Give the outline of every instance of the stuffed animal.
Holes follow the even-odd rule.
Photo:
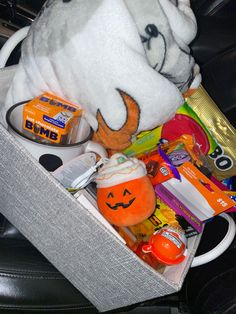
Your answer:
[[[27,38],[23,41],[21,59],[8,93],[2,113],[3,117],[8,108],[17,102],[29,99],[45,92],[50,92],[70,101],[81,105],[85,110],[85,117],[94,131],[94,139],[108,148],[115,150],[121,150],[130,145],[133,136],[141,131],[151,129],[162,124],[173,117],[176,110],[183,102],[183,93],[190,89],[195,88],[200,84],[200,78],[199,69],[191,55],[188,45],[194,38],[197,30],[195,18],[187,0],[72,0],[48,0],[31,26]]]
[[[97,188],[97,200],[98,208],[106,219],[112,224],[118,226],[130,226],[135,225],[145,220],[154,212],[156,205],[156,196],[152,185],[147,175],[145,164],[141,161],[135,158],[128,158],[124,155],[116,152],[110,159],[99,171],[96,178]]]

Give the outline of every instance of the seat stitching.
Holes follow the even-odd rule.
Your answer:
[[[30,270],[22,269],[16,268],[18,269],[12,268],[8,270],[4,269],[0,269],[0,273],[4,273],[9,271],[18,273],[22,272],[23,273],[35,273],[42,274],[46,273],[49,274],[53,274],[57,275],[58,273],[58,276],[63,276],[57,271],[41,270]]]
[[[65,280],[65,278],[61,277],[62,278],[58,277],[51,277],[41,276],[35,277],[37,276],[24,275],[8,274],[5,273],[5,274],[0,273],[0,277],[18,278],[29,279],[46,280]]]
[[[36,307],[31,307],[20,305],[15,306],[9,305],[0,305],[0,309],[15,309],[20,308],[18,309],[33,310],[37,310],[42,311],[46,309],[49,310],[59,310],[64,308],[64,309],[68,310],[77,309],[77,308],[82,309],[91,309],[91,308],[95,309],[93,305],[84,305],[76,304],[66,305],[67,304],[63,305],[57,306],[59,305],[51,306],[43,306],[42,308]]]

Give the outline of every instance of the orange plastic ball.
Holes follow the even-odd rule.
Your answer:
[[[186,247],[186,239],[183,234],[166,227],[155,233],[150,237],[148,245],[143,246],[142,250],[146,253],[152,253],[162,264],[169,265],[177,264],[183,261],[185,257]]]

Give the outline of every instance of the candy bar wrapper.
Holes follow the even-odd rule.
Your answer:
[[[158,149],[155,151],[146,155],[140,156],[139,158],[145,163],[147,171],[147,174],[152,184],[155,185],[166,181],[172,178],[175,178],[180,180],[180,176],[178,172],[177,168],[172,165],[171,162],[167,156],[159,146]]]
[[[208,129],[216,141],[217,142],[217,146],[213,152],[207,156],[208,161],[212,169],[214,175],[217,179],[221,181],[227,178],[234,176],[236,173],[235,167],[236,159],[236,130],[230,123],[203,87],[204,86],[200,86],[196,91],[196,92],[186,99],[188,103]]]

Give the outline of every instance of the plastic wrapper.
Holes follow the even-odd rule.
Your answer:
[[[208,177],[211,177],[211,169],[206,157],[202,152],[199,145],[195,142],[194,136],[184,134],[175,140],[168,142],[164,144],[160,145],[161,148],[165,153],[169,159],[173,166],[177,167],[177,168],[187,161],[189,161],[193,164],[202,172]]]
[[[208,159],[213,171],[213,175],[219,180],[221,181],[226,178],[236,175],[236,169],[235,165],[236,161],[236,146],[235,148],[236,130],[230,123],[206,91],[201,85],[195,93],[186,99],[188,103],[208,129],[216,141],[217,145],[213,151],[209,154]]]
[[[199,233],[191,226],[180,212],[177,213],[173,210],[157,196],[156,205],[156,209],[150,217],[142,222],[138,224],[131,226],[127,228],[135,238],[138,242],[143,241],[148,241],[151,235],[156,231],[162,228],[162,227],[169,226],[177,228],[183,229],[187,238],[191,237]]]
[[[172,178],[180,179],[180,176],[176,168],[177,167],[174,167],[169,159],[159,146],[158,149],[155,151],[139,158],[145,163],[146,167],[148,176],[150,179],[153,185],[155,185],[166,181]]]
[[[159,142],[162,143],[169,142],[177,139],[184,134],[194,136],[196,143],[200,145],[201,150],[204,155],[210,154],[214,152],[217,146],[216,142],[206,127],[199,118],[192,108],[186,103],[177,110],[176,114],[173,119],[162,125],[152,130],[140,133],[137,138],[124,152],[128,156],[138,156],[146,152],[153,150]]]

